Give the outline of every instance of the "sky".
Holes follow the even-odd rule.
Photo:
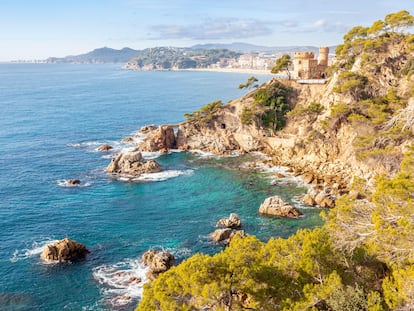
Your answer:
[[[159,46],[187,47],[197,44],[242,42],[267,46],[287,46],[298,45],[329,46],[341,43],[344,34],[355,25],[369,26],[378,19],[383,19],[387,14],[405,10],[414,15],[414,0],[221,0],[0,0],[0,61],[44,59],[51,56],[58,57],[81,54],[104,46],[119,49],[125,47],[137,49]]]

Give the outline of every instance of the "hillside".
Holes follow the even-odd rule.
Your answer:
[[[222,63],[238,58],[241,54],[225,49],[212,49],[194,50],[190,48],[162,47],[157,47],[155,48],[150,48],[140,51],[136,56],[129,60],[125,66],[126,69],[141,70],[161,70],[178,69],[201,68],[206,68],[213,64]]]
[[[344,37],[344,43],[336,48],[337,61],[330,69],[330,76],[326,85],[304,85],[291,81],[273,79],[240,99],[224,105],[219,101],[208,104],[197,111],[186,115],[187,120],[179,126],[176,139],[178,148],[207,150],[220,154],[261,150],[271,155],[274,164],[290,166],[314,185],[335,200],[335,208],[322,213],[326,223],[320,228],[312,230],[301,230],[287,239],[272,239],[265,243],[252,236],[236,236],[227,248],[213,256],[197,254],[161,275],[145,287],[144,297],[136,310],[354,310],[414,310],[414,300],[414,166],[414,36],[406,31],[414,24],[414,17],[404,10],[387,16],[369,27],[355,26]]]
[[[104,48],[99,48],[87,53],[79,55],[73,56],[67,56],[63,58],[49,57],[51,58],[46,59],[46,63],[65,63],[88,64],[115,63],[125,63],[133,57],[139,52],[130,48],[124,48],[119,50],[103,47]]]

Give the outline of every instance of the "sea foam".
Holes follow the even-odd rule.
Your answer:
[[[10,259],[11,262],[15,262],[37,256],[41,254],[45,246],[49,245],[59,241],[58,240],[46,239],[48,240],[36,241],[32,242],[31,246],[30,247],[17,250],[14,251],[12,256]]]
[[[99,283],[101,291],[105,298],[106,303],[107,303],[114,307],[122,306],[137,302],[142,297],[143,287],[144,284],[147,280],[146,274],[148,268],[144,267],[140,259],[126,259],[115,264],[101,265],[93,269],[92,273],[95,280]]]

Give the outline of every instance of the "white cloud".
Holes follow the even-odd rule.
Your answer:
[[[327,25],[327,21],[324,19],[321,19],[317,20],[314,24],[314,26],[317,28],[322,28],[326,26]]]
[[[209,19],[199,24],[181,25],[156,25],[151,27],[152,35],[153,39],[175,39],[210,40],[231,39],[250,38],[272,34],[273,30],[270,23],[258,20],[252,19],[222,18],[217,19]]]

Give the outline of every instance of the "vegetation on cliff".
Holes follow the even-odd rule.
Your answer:
[[[336,200],[336,207],[323,215],[326,222],[321,228],[299,231],[287,239],[275,238],[263,243],[253,236],[236,236],[227,248],[213,256],[197,254],[145,285],[144,296],[136,310],[320,310],[345,311],[414,310],[414,245],[412,238],[414,231],[414,108],[412,98],[414,94],[414,56],[413,35],[402,32],[414,23],[414,18],[404,11],[387,15],[383,21],[377,21],[370,27],[354,27],[344,38],[344,44],[337,48],[338,63],[334,65],[331,92],[326,97],[340,100],[329,104],[310,101],[289,111],[295,91],[281,82],[273,81],[256,90],[252,95],[250,105],[243,106],[240,117],[242,124],[259,123],[274,130],[280,130],[286,117],[314,123],[307,127],[312,144],[335,143],[336,135],[342,127],[348,126],[356,130],[349,136],[359,160],[387,166],[386,174],[378,175],[372,188],[364,179],[354,178],[349,193]]]

